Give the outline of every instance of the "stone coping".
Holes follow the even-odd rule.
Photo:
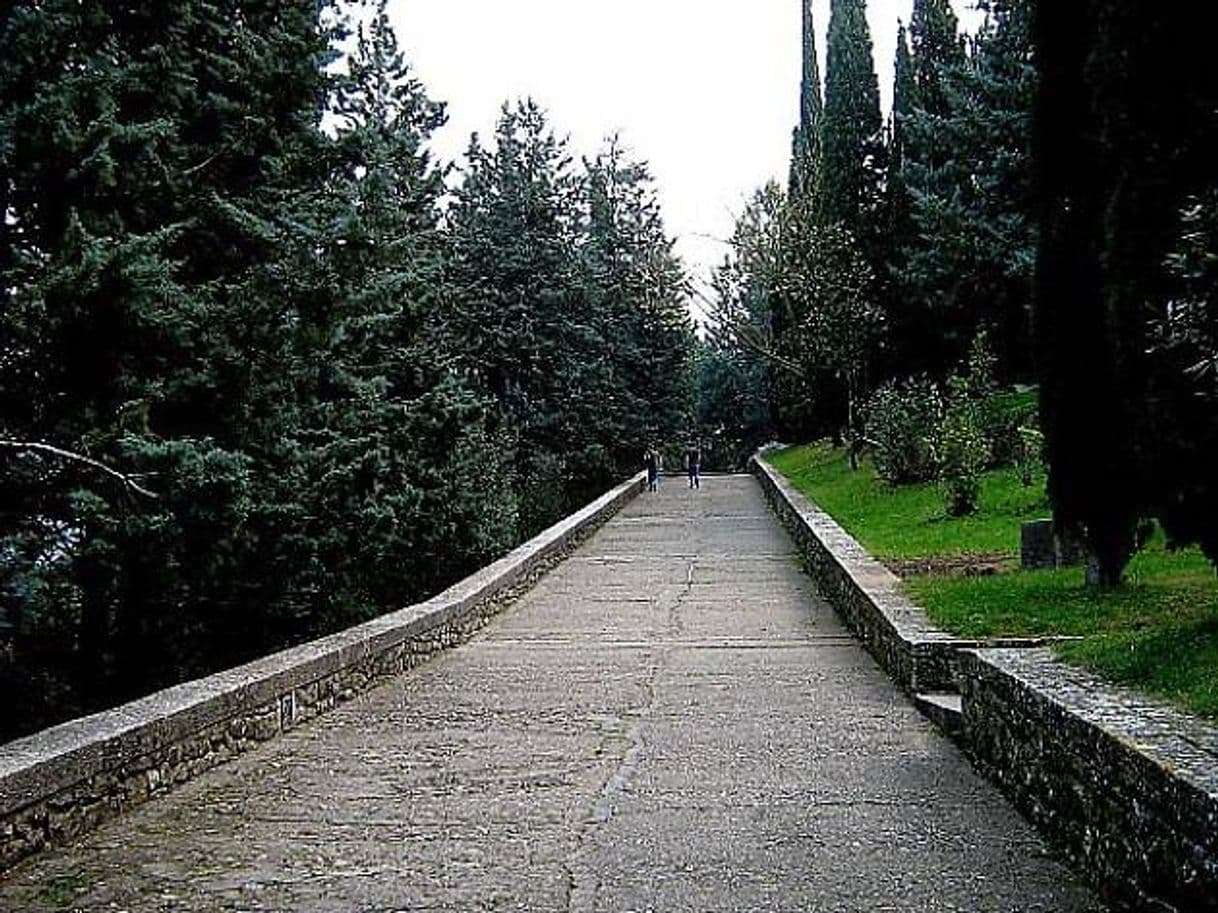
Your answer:
[[[956,656],[961,649],[996,645],[991,641],[958,638],[934,626],[922,608],[908,598],[898,577],[870,554],[828,514],[808,499],[758,454],[750,463],[773,507],[798,543],[811,573],[824,595],[889,674],[906,692],[956,691]],[[1002,643],[1013,645],[1044,642],[1013,639]]]
[[[877,608],[896,633],[908,639],[923,638],[958,641],[932,624],[924,611],[905,594],[899,578],[878,560],[872,557],[861,544],[824,511],[792,485],[789,480],[763,459],[754,456],[753,466],[767,484],[778,492],[804,527],[825,545],[839,567],[855,584],[873,594],[879,604]]]
[[[521,583],[532,572],[613,515],[642,490],[644,475],[640,473],[498,560],[432,598],[331,635],[201,679],[177,685],[107,711],[71,721],[0,746],[0,823],[83,782],[101,778],[111,771],[123,770],[229,721],[240,720],[281,701],[285,717],[276,728],[281,731],[293,723],[296,694],[303,688],[334,677],[350,668],[375,664],[379,655],[396,650],[432,630],[448,627],[476,606]]]
[[[902,592],[899,579],[765,461],[755,456],[751,464],[776,512],[791,531],[821,591],[890,675],[907,691],[960,690],[960,719],[957,724],[952,701],[939,701],[952,730],[974,762],[1024,814],[1068,852],[1083,873],[1117,908],[1165,913],[1218,913],[1218,728],[1056,659],[1044,645],[1060,638],[969,641],[936,630],[923,611]]]
[[[1097,730],[1119,748],[1141,756],[1163,776],[1173,778],[1200,797],[1206,797],[1213,807],[1212,834],[1218,840],[1218,728],[1139,692],[1112,684],[1092,673],[1058,659],[1049,649],[995,649],[972,650],[965,660],[964,672],[972,678],[979,662],[987,664],[1012,684],[1035,694],[1037,698],[1061,713],[1064,724]],[[966,717],[972,707],[966,699],[964,706]]]
[[[1211,913],[1218,910],[1218,727],[1056,659],[1049,650],[984,649],[965,653],[961,661],[964,742],[976,765],[1001,787],[1016,806],[1067,850],[1079,867],[1118,908],[1176,913]]]

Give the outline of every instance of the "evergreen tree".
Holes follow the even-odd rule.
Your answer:
[[[906,271],[909,250],[916,240],[912,195],[906,182],[905,171],[907,137],[917,98],[914,66],[904,23],[899,23],[894,70],[895,74],[892,116],[889,124],[888,161],[885,192],[885,220],[886,252],[877,277],[883,288],[884,307],[890,323],[890,348],[886,356],[885,373],[900,375],[916,373],[922,336],[928,331],[923,324],[924,316],[912,305]]]
[[[899,42],[888,185],[890,246],[886,254],[886,268],[878,271],[888,284],[888,306],[893,330],[889,358],[890,370],[899,374],[946,374],[963,356],[971,333],[946,319],[948,309],[940,299],[946,290],[918,282],[910,272],[911,263],[923,247],[934,247],[917,223],[915,213],[918,200],[942,180],[940,171],[953,158],[964,170],[978,164],[973,148],[964,152],[947,140],[939,122],[950,113],[947,83],[950,70],[964,65],[965,57],[955,15],[948,0],[915,0],[908,36],[912,49],[907,51]]]
[[[636,465],[644,449],[659,441],[671,442],[692,432],[693,332],[686,305],[686,278],[665,231],[651,176],[645,165],[629,161],[616,138],[604,153],[586,164],[588,204],[587,237],[581,248],[602,339],[608,345],[607,358],[609,370],[597,429],[620,475]]]
[[[1105,586],[1117,585],[1136,546],[1134,530],[1139,518],[1157,513],[1165,519],[1177,543],[1201,540],[1213,551],[1214,519],[1199,522],[1191,509],[1177,510],[1185,497],[1212,504],[1212,455],[1199,459],[1210,431],[1176,419],[1196,415],[1178,383],[1162,383],[1149,356],[1152,308],[1170,320],[1171,274],[1163,267],[1179,237],[1179,221],[1192,196],[1212,185],[1213,113],[1218,87],[1203,52],[1204,34],[1173,11],[1147,2],[1114,5],[1097,2],[1085,4],[1039,4],[1034,17],[1040,80],[1035,122],[1035,148],[1041,233],[1036,282],[1037,351],[1042,382],[1042,417],[1050,466],[1049,489],[1059,525],[1084,527],[1092,556],[1091,580]]]
[[[677,437],[689,430],[692,333],[683,306],[686,283],[664,231],[648,172],[612,150],[579,175],[533,105],[505,113],[494,152],[474,148],[469,175],[444,226],[439,215],[445,177],[425,149],[444,114],[412,76],[390,27],[385,0],[359,6],[366,24],[348,46],[344,18],[329,0],[175,0],[153,5],[24,0],[6,10],[0,43],[0,519],[0,613],[14,625],[12,649],[0,656],[0,680],[9,696],[0,738],[228,665],[427,596],[634,468],[644,439]],[[339,45],[350,47],[345,69],[335,65]]]
[[[811,0],[803,0],[802,35],[802,73],[800,97],[800,122],[794,131],[791,164],[791,170],[788,193],[790,198],[801,203],[809,203],[818,186],[821,156],[821,142],[820,123],[823,113],[823,102],[816,42],[815,25]]]
[[[234,304],[249,269],[275,251],[265,208],[277,186],[297,179],[315,145],[331,35],[322,28],[318,4],[174,2],[143,7],[54,2],[17,4],[5,22],[0,100],[7,135],[1,151],[8,200],[1,284],[13,298],[3,317],[6,346],[20,354],[5,365],[34,381],[23,407],[5,415],[4,437],[30,443],[48,443],[141,478],[161,496],[131,502],[131,490],[80,463],[10,449],[4,454],[16,485],[3,533],[25,560],[6,566],[9,592],[21,590],[19,637],[36,644],[47,631],[65,627],[64,604],[81,606],[63,673],[79,709],[163,683],[209,662],[193,639],[217,615],[238,602],[251,521],[263,496],[246,443],[293,421],[293,400],[278,372],[266,371],[266,385],[250,383],[258,356],[276,361],[286,348],[282,318]]]
[[[464,357],[495,393],[509,425],[519,434],[518,465],[526,529],[538,528],[637,465],[643,446],[684,436],[692,420],[692,329],[684,304],[686,281],[664,230],[649,173],[644,165],[628,161],[616,141],[579,175],[572,166],[565,142],[554,138],[543,113],[531,102],[503,110],[494,149],[471,148],[470,167],[451,218],[457,277],[465,290],[452,325]]]
[[[906,140],[907,123],[917,104],[918,98],[914,64],[904,23],[898,22],[897,48],[894,63],[894,84],[893,105],[889,133],[890,137],[888,156],[890,179],[890,199],[896,199],[892,192],[892,182],[900,182],[904,161],[904,151]]]
[[[300,304],[290,367],[302,405],[300,423],[288,436],[299,458],[283,482],[282,502],[308,505],[295,529],[302,546],[296,554],[290,601],[308,609],[294,635],[328,631],[407,601],[419,600],[506,551],[515,542],[516,520],[509,447],[488,421],[489,404],[449,368],[440,321],[450,299],[445,283],[445,244],[437,223],[443,179],[424,147],[430,135],[444,121],[443,108],[429,100],[405,62],[381,0],[367,26],[361,26],[346,77],[339,82],[331,108],[337,122],[332,171],[323,185],[297,199],[284,233],[294,268],[282,279],[286,296]]]
[[[758,446],[789,433],[779,425],[778,410],[788,405],[801,409],[807,404],[804,396],[790,396],[791,389],[803,384],[792,362],[778,354],[771,308],[776,298],[774,286],[778,279],[777,235],[772,234],[781,211],[782,192],[773,181],[757,193],[737,222],[733,238],[733,254],[713,273],[713,295],[706,343],[700,348],[698,364],[698,420],[714,442],[719,455],[729,465],[742,468]]]
[[[830,17],[824,111],[821,121],[821,146],[822,162],[819,187],[820,221],[824,224],[840,224],[856,236],[867,250],[870,259],[878,260],[879,235],[877,212],[879,207],[885,154],[877,77],[874,69],[871,40],[865,13],[865,0],[832,0]]]
[[[944,113],[949,106],[944,83],[944,69],[963,63],[965,56],[959,33],[959,23],[949,0],[914,0],[910,31],[917,104],[922,110],[934,114]]]
[[[991,327],[997,347],[1000,374],[1004,379],[1025,380],[1031,375],[1030,311],[1035,235],[1031,194],[1030,119],[1036,81],[1026,3],[993,3],[987,22],[975,39],[971,57],[939,67],[936,88],[942,107],[936,111],[917,105],[907,118],[903,139],[909,149],[898,179],[912,202],[911,225],[895,253],[893,278],[902,291],[893,319],[899,324],[897,361],[907,369],[940,374],[963,357],[978,328]]]

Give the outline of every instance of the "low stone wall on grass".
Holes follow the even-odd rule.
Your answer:
[[[489,566],[433,598],[344,631],[199,680],[173,687],[110,711],[72,721],[0,747],[0,872],[46,847],[73,840],[103,822],[257,746],[470,637],[492,616],[519,596],[641,491],[643,479],[640,474]]]
[[[1048,650],[984,650],[964,655],[961,670],[964,743],[977,766],[995,782],[1021,811],[1073,857],[1077,865],[1116,908],[1163,913],[1218,913],[1218,729],[1057,661]]]
[[[903,595],[899,580],[768,464],[755,457],[752,466],[772,506],[794,538],[822,592],[886,670],[907,692],[960,691],[960,719],[949,727],[980,770],[996,783],[1022,812],[1069,855],[1115,909],[1167,913],[1218,913],[1218,729],[1054,659],[1052,652],[1030,640],[978,642],[954,638],[933,628],[924,612]]]

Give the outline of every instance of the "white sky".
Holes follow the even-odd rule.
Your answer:
[[[722,260],[735,218],[754,189],[774,177],[786,182],[792,129],[798,118],[801,58],[800,0],[423,0],[390,0],[390,13],[406,52],[432,97],[448,104],[449,123],[436,137],[432,148],[443,161],[458,161],[464,154],[472,131],[489,138],[503,101],[532,95],[547,110],[556,133],[570,136],[575,154],[594,155],[608,135],[618,131],[634,156],[648,162],[656,179],[668,229],[693,276],[703,278]],[[889,109],[898,17],[908,22],[914,0],[869,0],[868,11],[883,103]],[[823,79],[829,0],[813,0]],[[968,0],[952,0],[968,28],[981,20]]]

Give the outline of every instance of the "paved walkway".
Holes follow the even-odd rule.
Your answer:
[[[415,911],[419,910],[640,911],[920,911],[1087,913],[1103,909],[1047,851],[1028,826],[911,707],[846,633],[797,567],[791,544],[767,510],[752,478],[708,478],[696,494],[670,479],[658,495],[644,495],[473,642],[101,829],[76,848],[35,859],[0,886],[2,911]]]

